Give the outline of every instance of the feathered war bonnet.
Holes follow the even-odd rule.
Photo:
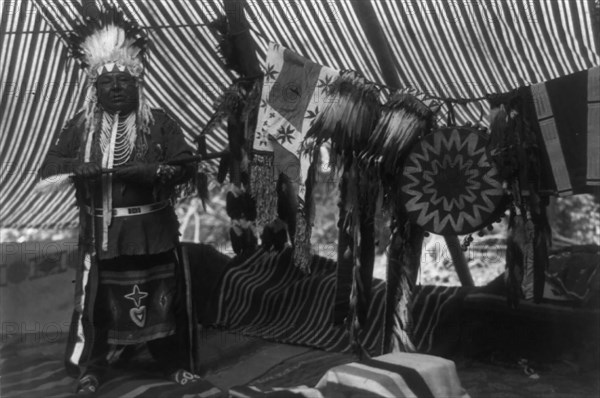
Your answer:
[[[137,78],[141,78],[146,64],[146,52],[149,42],[143,29],[136,22],[127,20],[122,12],[111,6],[107,6],[96,18],[87,17],[82,23],[78,23],[73,27],[73,31],[68,37],[69,49],[72,57],[79,61],[89,77],[93,82],[101,74],[114,71],[128,72]]]
[[[149,133],[149,127],[153,122],[151,111],[144,94],[143,85],[143,77],[147,62],[147,50],[150,43],[144,30],[135,21],[131,21],[126,18],[123,12],[112,6],[105,6],[95,18],[87,17],[81,22],[76,23],[67,38],[67,43],[71,57],[78,61],[88,77],[88,90],[84,107],[86,122],[86,130],[88,134],[87,146],[84,157],[88,160],[90,155],[90,149],[91,137],[100,122],[102,112],[98,104],[96,85],[97,78],[107,72],[125,72],[135,77],[138,85],[139,101],[136,113],[137,132]],[[144,147],[144,142],[138,143],[138,150],[140,145]],[[145,142],[143,133],[139,137]]]

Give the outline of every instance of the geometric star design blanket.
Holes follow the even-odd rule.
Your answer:
[[[269,43],[263,87],[253,147],[254,153],[274,154],[274,175],[276,179],[280,172],[285,174],[296,184],[299,199],[302,204],[305,196],[304,182],[306,178],[310,160],[307,155],[301,157],[299,151],[303,138],[317,116],[327,103],[327,90],[340,73],[336,70],[317,64],[276,43]]]

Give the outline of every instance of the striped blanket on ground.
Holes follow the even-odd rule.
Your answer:
[[[233,260],[224,275],[220,285],[216,324],[226,328],[230,331],[285,343],[303,345],[336,352],[351,352],[349,336],[344,326],[333,325],[331,315],[335,289],[336,266],[334,261],[317,256],[313,257],[310,274],[306,275],[291,263],[291,249],[278,253],[259,250],[244,260]],[[420,352],[433,353],[440,345],[433,337],[447,338],[434,333],[440,324],[452,319],[458,320],[458,313],[446,314],[447,310],[455,310],[468,291],[462,288],[425,286],[416,288],[413,314],[415,329],[414,339]],[[385,281],[373,279],[373,294],[368,311],[366,326],[361,335],[361,344],[372,355],[381,355],[385,291],[386,287]]]
[[[326,371],[313,388],[308,385],[281,388],[275,387],[267,388],[255,386],[243,386],[232,388],[229,392],[232,397],[241,398],[250,398],[267,396],[316,398],[331,397],[361,398],[366,397],[420,397],[424,398],[445,397],[468,398],[469,396],[461,385],[454,362],[443,358],[423,354],[393,353],[362,361],[343,364],[332,368]]]
[[[393,353],[374,358],[339,366],[329,370],[315,387],[322,392],[325,397],[407,397],[418,397],[422,398],[445,397],[466,398],[470,397],[462,387],[457,374],[454,362],[440,357],[420,354],[398,353]]]

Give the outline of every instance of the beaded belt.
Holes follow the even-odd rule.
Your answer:
[[[137,206],[127,207],[120,207],[112,209],[112,217],[120,217],[141,215],[155,212],[163,209],[169,206],[171,202],[167,200],[150,204]],[[94,214],[97,218],[102,216],[102,208],[96,208]],[[92,214],[92,210],[89,206],[85,206],[86,212],[91,215]]]

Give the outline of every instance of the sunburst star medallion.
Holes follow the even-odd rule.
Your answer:
[[[418,142],[408,156],[400,182],[401,190],[401,198],[411,220],[428,231],[442,235],[465,234],[484,227],[495,214],[504,196],[502,185],[497,169],[488,159],[486,150],[487,136],[470,127],[448,127],[439,129]]]

